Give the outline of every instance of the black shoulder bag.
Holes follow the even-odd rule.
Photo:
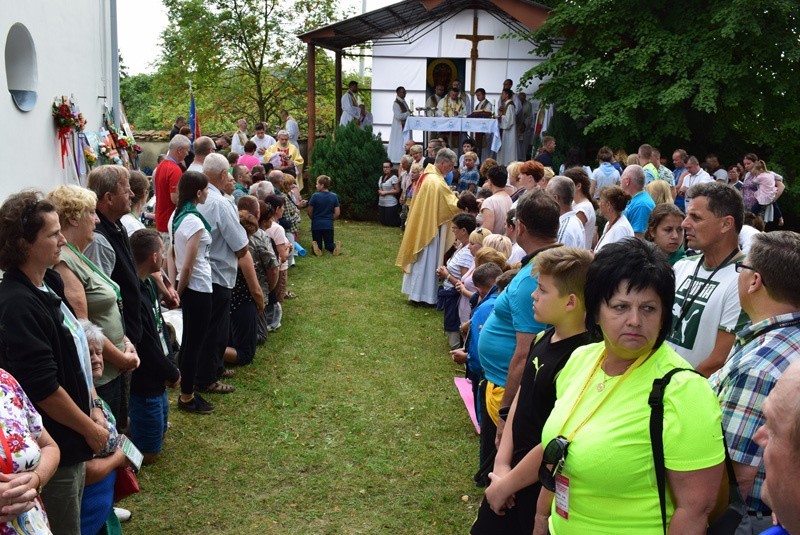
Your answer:
[[[666,483],[666,472],[663,445],[663,427],[664,407],[663,402],[665,390],[673,375],[678,372],[685,371],[701,374],[690,368],[677,368],[670,371],[662,377],[654,380],[648,402],[651,408],[650,425],[650,432],[659,498],[663,532],[667,534],[666,501],[665,491]],[[723,442],[725,449],[725,463],[728,480],[728,486],[727,507],[721,515],[711,521],[707,533],[711,535],[733,535],[748,510],[745,501],[740,492],[727,446],[723,428]],[[723,487],[719,492],[725,492]]]

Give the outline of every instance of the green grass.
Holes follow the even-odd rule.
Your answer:
[[[300,298],[285,301],[283,325],[258,352],[253,366],[238,369],[235,394],[210,397],[217,410],[210,416],[188,415],[175,409],[176,393],[170,392],[172,426],[159,462],[142,470],[139,476],[142,492],[120,503],[134,513],[131,522],[124,525],[125,534],[182,533],[465,533],[474,518],[482,493],[470,480],[477,467],[478,440],[451,378],[458,373],[448,356],[441,315],[432,308],[410,306],[400,291],[401,271],[393,265],[401,237],[399,231],[368,223],[338,222],[335,237],[343,242],[343,256],[303,257],[289,273],[289,286]],[[310,250],[309,222],[304,221],[300,242]]]

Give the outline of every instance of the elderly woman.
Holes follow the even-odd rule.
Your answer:
[[[122,300],[119,286],[83,254],[94,238],[94,229],[97,218],[95,211],[96,197],[95,192],[73,185],[56,187],[48,196],[48,200],[57,208],[62,232],[66,240],[66,248],[62,251],[61,258],[54,268],[62,277],[67,299],[79,319],[88,319],[99,326],[106,334],[103,340],[103,356],[105,363],[103,375],[93,380],[98,394],[109,403],[115,416],[119,416],[122,396],[122,373],[139,367],[139,359],[133,344],[125,337],[122,313]]]
[[[455,285],[461,282],[463,276],[472,268],[474,260],[468,244],[470,235],[476,228],[475,218],[471,214],[459,213],[452,218],[452,228],[459,246],[444,266],[437,267],[437,275],[442,282],[438,294],[437,309],[444,311],[444,328],[451,350],[461,346],[459,307],[458,305],[459,295]]]
[[[418,163],[413,163],[410,168],[409,182],[408,187],[402,190],[400,201],[401,207],[400,217],[401,223],[401,230],[405,230],[405,226],[413,197],[413,194],[416,186],[423,171],[423,165]]]
[[[646,240],[654,243],[668,258],[671,266],[686,256],[683,245],[684,239],[684,233],[681,224],[684,219],[684,215],[676,205],[670,203],[657,205],[650,214],[647,229],[644,236]]]
[[[585,284],[586,326],[590,333],[602,335],[604,341],[575,350],[556,380],[557,400],[543,428],[541,444],[532,449],[514,469],[494,481],[493,510],[501,510],[515,491],[538,481],[552,494],[541,492],[536,519],[536,533],[568,534],[573,533],[617,533],[662,534],[668,524],[670,533],[706,533],[709,512],[714,508],[721,481],[724,456],[720,407],[706,379],[692,372],[675,374],[664,394],[663,444],[666,473],[666,525],[662,525],[658,495],[653,488],[655,468],[649,428],[651,410],[648,401],[654,380],[677,368],[690,368],[688,363],[663,342],[671,327],[675,277],[666,259],[652,245],[634,238],[604,247],[590,265]]]
[[[289,142],[289,135],[287,130],[281,130],[276,133],[277,138],[277,142],[266,149],[264,156],[264,160],[270,162],[273,166],[273,168],[281,171],[286,174],[298,177],[298,184],[302,190],[302,168],[304,161],[297,146]]]
[[[599,203],[598,203],[600,215],[607,220],[602,234],[594,248],[594,253],[598,252],[606,245],[617,242],[626,238],[634,236],[633,228],[623,212],[631,197],[618,186],[610,186],[601,190]]]
[[[182,175],[178,184],[178,203],[169,225],[177,273],[175,284],[182,303],[183,332],[179,365],[182,380],[178,408],[192,413],[207,414],[213,412],[213,406],[194,391],[198,362],[206,348],[201,346],[211,320],[212,296],[212,278],[209,251],[211,244],[210,225],[197,209],[197,205],[204,203],[208,195],[208,178],[202,173],[188,171]]]
[[[86,463],[86,477],[81,504],[81,534],[98,534],[105,525],[109,528],[116,526],[116,531],[105,531],[104,533],[120,532],[119,521],[114,512],[114,491],[116,479],[116,468],[125,466],[128,461],[122,450],[118,448],[119,436],[114,417],[101,397],[99,405],[106,418],[106,427],[109,433],[109,437],[101,451],[95,454],[94,458]],[[87,320],[81,318],[80,323],[85,332],[91,357],[92,377],[96,379],[102,376],[104,364],[102,353],[105,337],[101,329]]]
[[[80,528],[80,503],[85,474],[85,462],[92,457],[92,453],[101,450],[108,437],[102,412],[90,407],[97,396],[91,381],[89,350],[85,336],[73,312],[64,300],[64,290],[60,275],[49,268],[59,262],[62,247],[67,243],[60,231],[59,217],[53,205],[34,192],[24,192],[9,197],[0,208],[0,269],[5,271],[0,290],[0,359],[5,369],[15,377],[42,417],[42,422],[61,451],[61,457],[54,475],[52,458],[39,470],[29,472],[18,482],[22,495],[1,493],[2,513],[17,514],[25,510],[40,485],[51,479],[41,494],[51,524],[64,532],[77,533]],[[26,502],[20,510],[11,507]],[[6,487],[9,483],[1,482],[0,487]]]

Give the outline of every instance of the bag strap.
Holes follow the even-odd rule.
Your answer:
[[[662,522],[663,534],[667,534],[666,507],[666,473],[663,443],[663,428],[664,406],[663,402],[665,390],[673,375],[682,371],[692,372],[705,378],[702,374],[691,368],[675,368],[666,373],[663,377],[654,379],[652,389],[648,401],[651,408],[650,425],[650,435],[654,461]],[[722,432],[726,469],[731,487],[738,490],[738,485],[725,438],[724,428]]]

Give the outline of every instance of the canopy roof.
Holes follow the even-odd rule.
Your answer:
[[[541,4],[527,0],[407,0],[332,24],[300,35],[299,39],[316,46],[339,52],[346,48],[379,38],[387,44],[405,44],[412,43],[423,36],[426,32],[467,9],[481,10],[502,21],[515,31],[535,31],[547,18],[551,9]]]

